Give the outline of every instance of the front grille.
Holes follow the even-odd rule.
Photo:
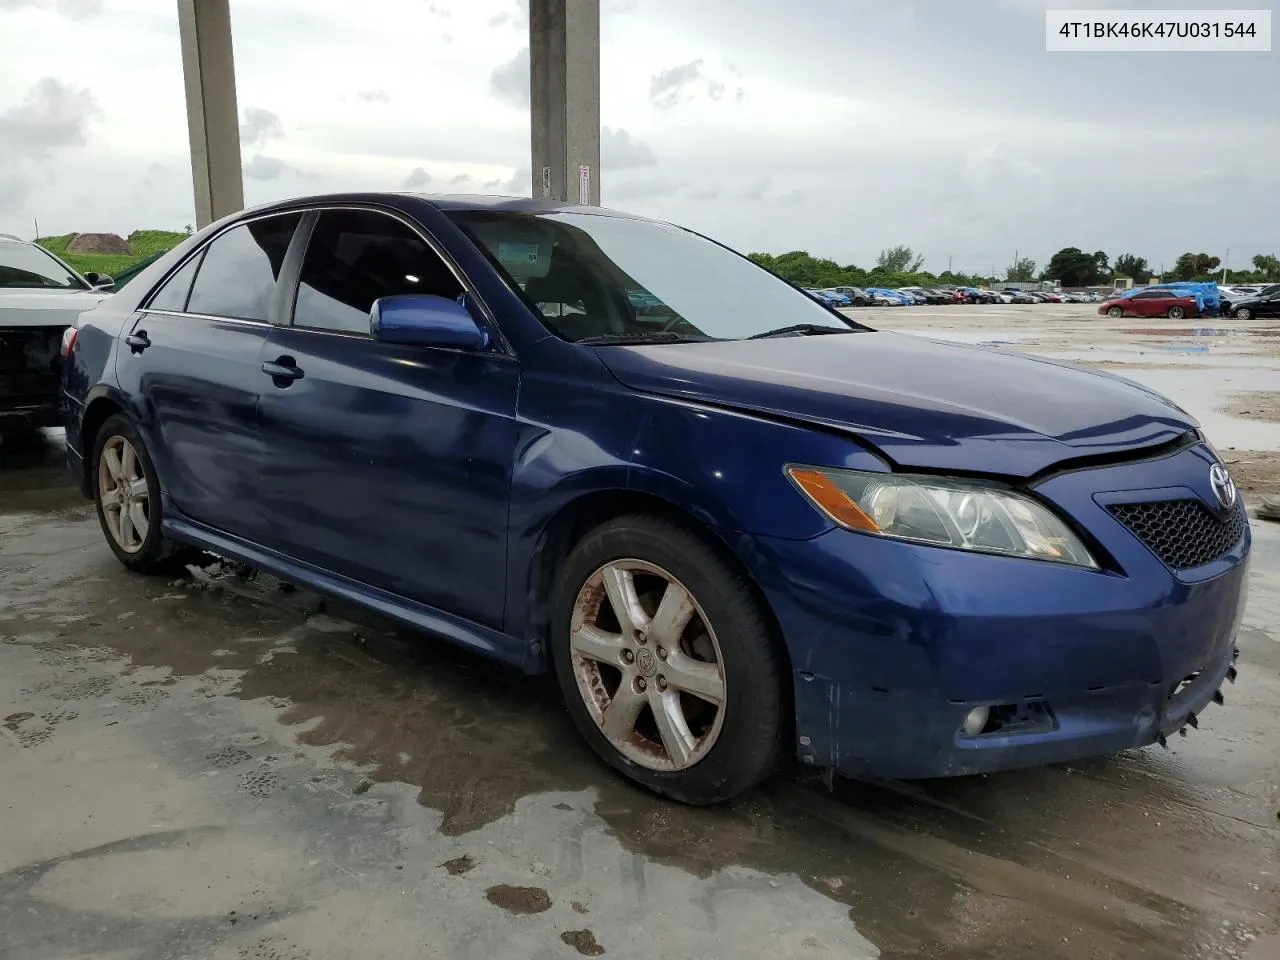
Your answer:
[[[1245,522],[1243,510],[1238,504],[1222,515],[1212,512],[1198,498],[1109,505],[1107,509],[1170,568],[1181,571],[1195,568],[1219,559],[1235,547],[1243,537]]]

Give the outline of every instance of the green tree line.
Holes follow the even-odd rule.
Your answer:
[[[782,254],[752,253],[748,258],[800,286],[819,288],[842,286],[873,287],[938,286],[977,286],[1000,278],[944,271],[936,274],[923,269],[925,259],[910,247],[900,246],[884,249],[870,269],[816,257],[805,251],[793,251]],[[1105,286],[1118,278],[1130,278],[1137,284],[1178,280],[1222,280],[1221,259],[1202,253],[1183,253],[1169,270],[1158,276],[1145,258],[1128,252],[1112,258],[1104,251],[1087,252],[1071,246],[1055,253],[1041,271],[1033,259],[1021,258],[1005,270],[1004,282],[1012,283],[1054,280],[1067,287]],[[1273,254],[1258,254],[1251,259],[1253,270],[1228,270],[1227,283],[1280,282],[1280,260]]]

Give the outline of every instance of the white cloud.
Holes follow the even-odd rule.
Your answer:
[[[635,139],[625,129],[615,129],[605,126],[601,132],[601,168],[617,170],[657,165],[657,157],[647,144]]]
[[[517,107],[528,107],[530,100],[530,50],[526,45],[514,57],[495,68],[491,73],[489,87],[493,95],[500,100]]]
[[[243,110],[243,116],[240,126],[240,138],[243,146],[264,146],[269,140],[284,138],[284,129],[279,117],[271,111],[257,107],[248,107]]]
[[[429,186],[432,181],[432,177],[420,166],[413,169],[409,175],[403,181],[402,186],[406,189],[421,190]]]
[[[810,0],[803,18],[775,0],[609,0],[601,5],[602,192],[606,203],[696,227],[741,248],[804,248],[843,262],[870,262],[881,248],[900,241],[965,268],[1007,263],[1015,247],[1043,263],[1060,246],[1131,251],[1158,263],[1190,244],[1213,252],[1272,249],[1280,208],[1272,57],[1224,57],[1202,70],[1185,56],[1044,55],[1042,3],[1014,0],[965,5],[943,0]],[[326,190],[396,190],[418,166],[431,175],[427,188],[530,194],[527,3],[517,0],[381,0],[365,7],[300,0],[232,0],[248,203]],[[98,17],[96,0],[0,0],[0,229],[26,234],[34,214],[45,232],[181,227],[194,216],[176,4],[154,0],[112,0]],[[1170,104],[1196,121],[1178,149],[1164,149],[1171,122],[1158,111]],[[891,36],[912,16],[909,36],[869,44],[867,36]]]

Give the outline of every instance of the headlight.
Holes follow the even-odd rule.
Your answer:
[[[1051,561],[1097,569],[1098,565],[1084,544],[1059,518],[1034,499],[1013,490],[979,482],[919,476],[875,473],[792,465],[785,471],[801,492],[826,516],[847,529],[896,539],[981,552]]]

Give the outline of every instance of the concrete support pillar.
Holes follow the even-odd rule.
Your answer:
[[[600,0],[530,0],[531,129],[533,196],[592,205],[600,203]]]
[[[197,224],[199,228],[244,208],[243,186],[229,0],[177,0],[178,7]]]

